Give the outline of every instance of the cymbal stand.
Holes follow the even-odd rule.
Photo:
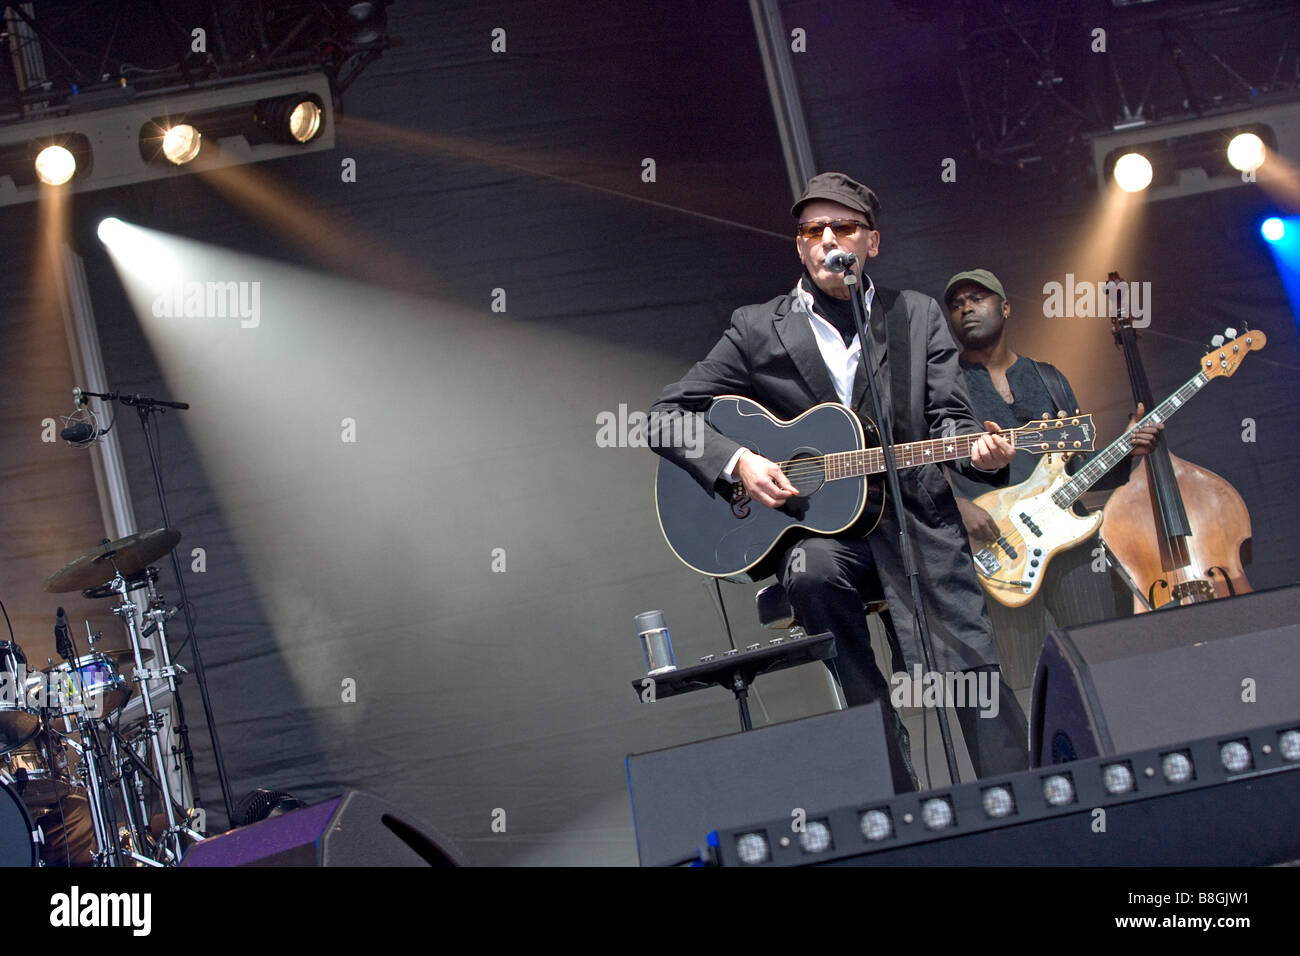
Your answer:
[[[96,866],[124,866],[119,840],[115,837],[115,820],[112,810],[111,800],[106,791],[107,780],[103,774],[104,749],[95,728],[95,719],[90,716],[91,708],[85,694],[84,678],[76,664],[83,657],[73,642],[73,659],[69,666],[69,678],[78,701],[62,712],[64,730],[51,729],[67,745],[71,746],[82,756],[78,773],[85,786],[97,848],[93,856]],[[88,656],[94,653],[95,638],[87,622]],[[74,725],[79,744],[73,741]]]
[[[122,839],[129,841],[128,855],[143,865],[152,866],[162,866],[167,865],[144,853],[152,848],[154,852],[159,852],[159,846],[153,842],[149,825],[150,817],[146,800],[144,783],[136,763],[139,759],[129,744],[123,742],[117,732],[113,730],[110,742],[110,752],[116,771],[127,821],[119,831],[119,843]]]
[[[119,840],[114,838],[115,823],[111,808],[111,800],[107,795],[100,762],[102,749],[84,707],[78,707],[75,716],[75,728],[81,744],[72,741],[73,717],[64,715],[66,734],[59,735],[82,756],[78,774],[85,785],[97,850],[93,855],[96,866],[123,866]]]
[[[145,668],[142,655],[142,641],[133,616],[137,606],[130,600],[128,583],[114,565],[115,576],[109,587],[121,594],[121,603],[112,609],[114,614],[120,616],[127,630],[135,661],[135,680],[139,686],[145,714],[143,732],[148,739],[167,824],[158,846],[159,851],[168,854],[174,862],[179,862],[182,854],[181,833],[193,839],[203,839],[187,823],[179,823],[158,732],[164,718],[153,710],[152,691],[154,683],[164,680],[171,682],[177,672],[175,666],[168,663],[159,668]],[[149,832],[147,815],[136,847],[146,846],[143,837]],[[165,635],[161,634],[162,622],[155,617],[159,624],[161,641],[157,642],[162,649],[166,647]],[[164,661],[168,661],[167,652],[163,649]]]

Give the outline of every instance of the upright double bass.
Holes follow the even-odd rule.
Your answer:
[[[1133,472],[1128,482],[1113,493],[1103,510],[1102,541],[1127,574],[1135,592],[1135,612],[1206,601],[1252,591],[1243,571],[1243,548],[1248,549],[1251,532],[1249,513],[1241,496],[1231,484],[1213,472],[1172,455],[1161,441]],[[1152,409],[1153,397],[1138,351],[1132,324],[1120,309],[1112,310],[1115,339],[1124,352],[1135,400]],[[1265,340],[1261,333],[1229,333],[1216,339],[1217,350],[1206,356],[1206,363],[1227,362],[1246,351],[1262,348]],[[1108,278],[1113,282],[1123,281],[1113,271]]]

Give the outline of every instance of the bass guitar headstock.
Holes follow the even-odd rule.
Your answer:
[[[1201,359],[1201,371],[1210,379],[1220,376],[1228,377],[1233,375],[1245,357],[1249,352],[1262,349],[1268,340],[1262,331],[1247,329],[1240,333],[1229,327],[1223,334],[1214,336],[1212,340],[1214,347]]]

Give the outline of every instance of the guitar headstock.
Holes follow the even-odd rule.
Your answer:
[[[1211,342],[1216,346],[1201,359],[1201,371],[1210,379],[1220,376],[1232,376],[1248,353],[1263,348],[1268,340],[1262,331],[1248,329],[1240,333],[1230,327],[1221,335],[1216,335]]]
[[[1029,422],[1014,429],[1014,448],[1036,454],[1043,454],[1055,452],[1093,452],[1096,434],[1092,414],[1088,413]]]

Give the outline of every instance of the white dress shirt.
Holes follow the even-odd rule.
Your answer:
[[[834,325],[815,311],[813,297],[803,286],[801,280],[794,291],[801,301],[808,315],[808,321],[841,403],[849,407],[862,348],[859,336],[855,333],[850,343],[846,346],[841,334]],[[747,449],[741,447],[731,458],[723,474],[724,481],[731,482],[736,480],[735,469],[739,459]],[[868,275],[866,289],[864,293],[864,315],[869,316],[874,294],[874,284]]]

